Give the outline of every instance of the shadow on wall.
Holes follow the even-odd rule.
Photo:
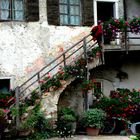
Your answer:
[[[59,111],[61,108],[68,107],[72,108],[77,114],[75,115],[80,115],[83,110],[83,94],[81,89],[80,88],[80,82],[78,79],[74,81],[74,82],[67,86],[67,87],[61,94],[58,101],[58,104],[57,107]]]

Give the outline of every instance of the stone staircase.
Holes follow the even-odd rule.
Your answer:
[[[51,79],[56,79],[59,73],[59,68],[63,69],[63,72],[67,70],[65,69],[67,66],[71,66],[76,67],[79,60],[84,60],[84,65],[83,64],[77,65],[79,66],[83,65],[84,66],[80,68],[80,71],[84,71],[83,76],[84,79],[89,79],[89,70],[92,69],[97,66],[103,64],[102,59],[103,61],[103,53],[102,49],[98,50],[99,46],[98,48],[97,42],[93,42],[92,38],[91,38],[90,34],[89,34],[76,43],[71,47],[56,58],[49,63],[49,64],[44,67],[29,79],[15,89],[15,96],[16,100],[15,103],[10,106],[10,108],[16,108],[16,113],[15,118],[11,118],[16,122],[16,129],[18,129],[20,125],[20,122],[28,116],[30,110],[32,110],[34,106],[30,104],[27,108],[28,112],[24,113],[20,115],[21,104],[23,107],[27,102],[31,101],[31,98],[36,96],[37,95],[38,95],[36,99],[33,99],[35,104],[41,102],[42,110],[47,117],[52,117],[56,118],[57,116],[57,103],[60,95],[68,85],[78,78],[78,77],[74,75],[69,77],[65,79],[60,80],[60,85],[61,86],[56,89],[50,89],[50,87],[45,89],[41,87],[43,87],[43,85],[48,85],[45,83],[49,83]],[[50,78],[50,72],[52,76]],[[10,115],[10,112],[6,113]],[[13,99],[10,100],[14,100],[14,97]]]

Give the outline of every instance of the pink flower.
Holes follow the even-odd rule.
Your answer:
[[[10,111],[9,109],[3,109],[3,112],[6,113]]]

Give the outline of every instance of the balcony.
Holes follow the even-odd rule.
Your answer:
[[[127,51],[125,52],[131,51],[140,50],[140,18],[136,17],[135,17],[129,21],[125,21],[124,19],[111,19],[103,24],[103,38],[102,36],[104,47],[104,51]]]

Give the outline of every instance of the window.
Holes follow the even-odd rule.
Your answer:
[[[6,92],[10,91],[10,79],[4,78],[6,79],[0,79],[0,92]]]
[[[80,0],[59,0],[59,4],[60,20],[60,25],[80,25],[80,20],[81,22],[80,15]]]
[[[24,0],[0,0],[0,19],[3,20],[23,20],[24,18]]]
[[[0,0],[0,20],[2,21],[6,21],[4,20],[8,21],[10,20],[21,21],[25,20],[28,21],[38,21],[39,19],[39,1],[37,0]]]
[[[102,83],[100,82],[96,82],[94,83],[96,87],[94,90],[94,93],[92,94],[98,95],[99,93],[99,96],[102,92]]]

